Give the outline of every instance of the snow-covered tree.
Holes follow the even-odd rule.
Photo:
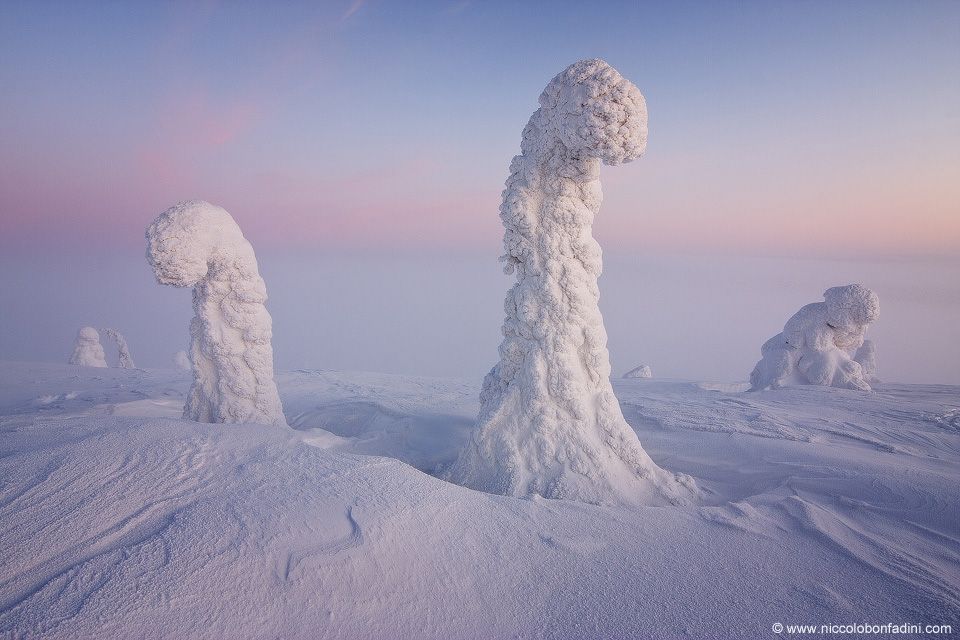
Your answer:
[[[80,329],[75,340],[73,351],[68,361],[69,364],[92,367],[97,367],[104,368],[108,366],[105,357],[105,353],[100,341],[99,334],[95,328],[87,326]]]
[[[203,201],[182,202],[162,213],[147,229],[147,257],[160,284],[193,288],[194,317],[191,322],[191,361],[194,378],[184,410],[184,418],[201,422],[286,424],[273,375],[272,320],[265,306],[267,298],[265,283],[260,276],[254,251],[229,213],[221,208]]]
[[[135,368],[126,339],[117,329],[107,328],[102,329],[103,333],[113,340],[117,346],[118,352],[118,363],[120,368]]]
[[[811,384],[869,391],[871,387],[860,362],[855,359],[858,350],[864,343],[864,334],[869,324],[877,319],[879,314],[879,301],[875,293],[859,283],[827,289],[824,295],[825,301],[806,305],[787,321],[783,331],[767,341],[761,348],[762,356],[750,376],[752,390],[781,387],[792,384]]]
[[[645,364],[642,364],[623,374],[623,379],[649,379],[653,377],[651,367]]]
[[[697,493],[692,478],[663,471],[650,459],[622,414],[611,387],[607,339],[598,305],[601,251],[590,230],[602,200],[599,172],[601,163],[616,165],[641,156],[648,136],[645,101],[639,90],[604,61],[593,59],[575,63],[553,79],[539,97],[540,106],[523,130],[521,153],[512,160],[499,214],[504,225],[505,272],[516,273],[517,281],[507,295],[499,364],[484,378],[478,429],[446,474],[452,481],[484,491],[521,496],[532,495],[591,502],[684,503]]]

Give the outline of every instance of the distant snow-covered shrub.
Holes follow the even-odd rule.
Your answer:
[[[645,364],[642,364],[623,374],[623,379],[648,379],[653,377],[651,367]]]

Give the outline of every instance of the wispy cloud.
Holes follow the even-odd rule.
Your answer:
[[[352,0],[351,4],[349,5],[347,9],[344,13],[341,18],[341,22],[345,21],[351,17],[355,14],[366,4],[366,0]]]

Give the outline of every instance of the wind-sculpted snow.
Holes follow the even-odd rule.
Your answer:
[[[683,503],[695,496],[693,480],[663,471],[650,459],[624,420],[609,381],[610,369],[605,330],[598,306],[601,251],[590,230],[603,198],[598,174],[601,163],[620,164],[640,157],[648,137],[645,100],[638,89],[601,59],[576,62],[553,79],[539,97],[540,106],[523,130],[521,153],[512,160],[499,214],[504,226],[505,272],[517,274],[517,282],[507,294],[500,361],[484,379],[477,432],[448,472],[451,481],[488,492],[522,496],[532,495],[592,502]]]
[[[295,430],[189,422],[161,416],[146,404],[182,404],[189,387],[184,375],[175,370],[91,369],[56,364],[0,363],[0,638],[423,638],[428,640],[472,638],[717,638],[747,640],[767,635],[773,622],[905,621],[960,626],[960,522],[957,518],[960,474],[960,387],[886,384],[874,394],[805,385],[770,393],[741,394],[736,384],[617,380],[612,383],[628,420],[652,455],[697,478],[703,504],[676,508],[522,500],[463,489],[397,461],[421,459],[432,439],[438,461],[451,461],[468,437],[480,384],[456,380],[328,371],[280,372],[277,381],[292,422],[313,414],[343,434],[318,443],[323,429]],[[457,429],[443,429],[441,416],[457,416]]]
[[[135,366],[125,337],[116,329],[107,328],[102,330],[104,334],[114,341],[117,346],[118,352],[118,363],[120,368],[135,368]]]
[[[68,361],[69,364],[84,366],[104,368],[108,366],[105,357],[105,353],[100,341],[99,334],[95,328],[87,326],[80,329],[75,340],[73,351]]]
[[[200,422],[286,424],[273,376],[272,321],[264,303],[267,299],[265,283],[260,276],[253,249],[233,219],[224,209],[202,201],[189,201],[177,205],[162,213],[147,229],[147,257],[160,284],[193,288],[194,317],[191,322],[191,360],[194,379],[184,410],[184,418]]]
[[[875,377],[875,355],[872,350],[862,355],[865,361],[869,357],[874,370],[866,373],[856,357],[858,351],[864,343],[864,334],[869,324],[877,319],[879,312],[879,302],[875,293],[859,284],[829,288],[824,294],[824,302],[808,304],[787,321],[783,331],[767,341],[761,348],[762,356],[750,376],[752,389],[778,388],[792,384],[811,384],[869,391],[871,376]]]

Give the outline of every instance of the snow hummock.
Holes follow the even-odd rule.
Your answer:
[[[652,378],[652,370],[650,366],[645,364],[642,364],[623,374],[623,379],[648,379]]]
[[[793,384],[810,384],[870,391],[869,376],[855,357],[864,342],[864,334],[869,324],[877,319],[879,314],[879,301],[875,293],[859,283],[826,289],[824,302],[807,304],[787,321],[783,331],[767,341],[761,348],[762,356],[750,376],[752,389],[778,388]]]
[[[114,341],[117,346],[118,352],[118,363],[120,368],[135,368],[135,367],[126,339],[117,329],[109,328],[102,329],[103,333]]]
[[[452,482],[488,492],[518,496],[536,495],[595,503],[684,503],[695,497],[696,487],[689,477],[666,472],[651,460],[625,421],[611,387],[607,338],[598,304],[598,278],[602,269],[601,251],[590,230],[602,200],[599,172],[601,163],[615,165],[638,158],[646,147],[647,110],[641,91],[601,59],[576,62],[554,78],[539,96],[540,105],[522,132],[521,153],[512,160],[499,214],[504,225],[505,272],[517,274],[517,282],[506,296],[500,361],[484,379],[477,431],[448,472]]]
[[[108,366],[105,358],[105,353],[100,341],[99,334],[95,328],[87,326],[81,328],[78,332],[71,355],[68,360],[69,364],[92,367],[105,368]]]
[[[229,213],[222,208],[200,200],[179,203],[162,213],[147,229],[147,257],[160,284],[193,288],[194,317],[190,323],[193,385],[184,410],[184,418],[200,422],[286,424],[273,376],[272,319],[264,304],[267,299],[265,283],[260,276],[254,251]]]
[[[176,368],[182,370],[187,371],[191,371],[192,367],[189,357],[185,350],[180,350],[174,355],[173,362]]]

